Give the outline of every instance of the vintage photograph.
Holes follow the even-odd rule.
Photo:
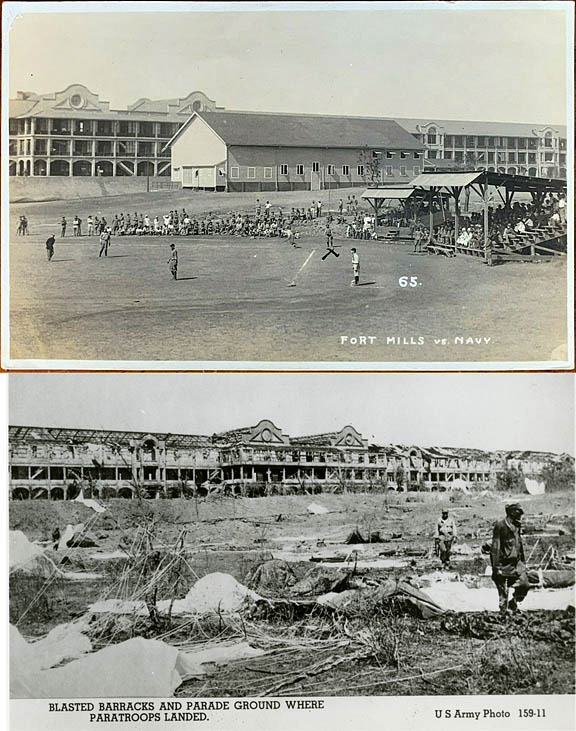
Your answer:
[[[256,369],[423,370],[567,369],[573,366],[573,4],[569,2],[423,2],[258,4],[18,3],[3,3],[2,267],[2,366],[23,369]]]
[[[245,698],[247,703],[277,703],[270,699],[350,697],[431,696],[528,696],[547,717],[532,728],[570,728],[572,705],[564,702],[562,716],[550,720],[550,698],[574,693],[574,374],[17,374],[9,376],[9,579],[11,699],[172,698],[183,707],[197,699]],[[398,728],[412,728],[408,712],[397,709]],[[102,712],[97,724],[112,720]]]

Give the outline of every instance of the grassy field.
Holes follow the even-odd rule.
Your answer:
[[[180,259],[179,281],[172,282],[167,264],[170,239],[151,237],[114,237],[108,259],[99,259],[97,237],[59,238],[59,219],[65,214],[71,227],[72,216],[103,215],[110,221],[115,213],[143,210],[153,216],[175,207],[197,214],[203,211],[222,213],[253,206],[256,194],[206,194],[165,192],[81,201],[65,201],[12,205],[10,252],[10,298],[11,358],[146,361],[325,361],[352,362],[550,360],[553,350],[566,343],[566,263],[512,264],[489,268],[479,261],[413,254],[411,244],[388,244],[336,238],[338,257],[330,256],[323,262],[324,238],[304,232],[298,248],[291,248],[284,240],[225,237],[175,237]],[[259,195],[285,207],[304,206],[320,196],[328,206],[327,191]],[[351,287],[350,247],[356,244],[361,256],[361,287]],[[31,236],[15,237],[17,215],[24,213],[30,220]],[[47,263],[44,242],[50,233],[57,234],[54,261]],[[416,287],[402,287],[398,282],[404,276],[417,278]],[[349,191],[332,192],[331,207]],[[366,345],[352,340],[366,336]]]

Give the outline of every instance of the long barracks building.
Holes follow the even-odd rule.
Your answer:
[[[253,112],[227,112],[200,90],[183,97],[157,100],[142,98],[122,109],[114,110],[96,94],[81,84],[71,84],[65,90],[44,94],[20,90],[9,105],[9,175],[22,177],[171,176],[185,187],[210,188],[234,191],[330,188],[372,185],[371,160],[377,159],[382,183],[406,182],[421,172],[426,161],[446,160],[465,169],[485,167],[488,171],[553,178],[566,178],[567,161],[567,131],[562,125],[402,118],[347,117]],[[169,142],[179,132],[174,141],[172,166]],[[225,114],[218,122],[214,113]],[[204,119],[205,127],[192,117]]]
[[[11,499],[74,499],[83,489],[85,496],[133,498],[139,490],[144,497],[175,497],[185,494],[203,496],[214,493],[252,496],[316,491],[415,490],[440,490],[464,487],[483,490],[495,486],[498,476],[510,468],[521,470],[526,477],[538,477],[546,464],[575,463],[571,456],[530,452],[486,452],[482,450],[371,444],[351,425],[336,432],[300,437],[289,436],[267,419],[254,426],[220,433],[212,436],[19,426],[9,427],[9,493]]]
[[[415,120],[224,111],[195,113],[178,131],[169,143],[172,153],[172,179],[189,188],[260,192],[266,191],[331,189],[407,183],[429,167],[443,161],[452,168],[484,169],[490,172],[557,178],[566,178],[566,132],[564,128],[527,124]]]

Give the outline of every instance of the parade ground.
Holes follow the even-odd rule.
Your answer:
[[[72,237],[73,215],[104,214],[109,222],[115,213],[138,210],[154,216],[185,206],[191,215],[212,211],[252,210],[256,197],[284,207],[308,205],[320,196],[327,203],[327,191],[278,194],[203,194],[172,191],[104,199],[12,204],[11,209],[10,244],[10,355],[12,359],[156,361],[333,361],[344,362],[541,361],[562,359],[566,336],[566,261],[510,264],[489,267],[474,257],[447,258],[414,253],[411,242],[356,241],[336,235],[335,252],[324,259],[326,241],[319,227],[295,227],[303,233],[295,248],[282,238],[250,238],[230,236],[113,237],[108,258],[99,258],[98,236]],[[351,248],[355,245],[360,255],[360,286],[352,286]],[[178,281],[172,280],[167,262],[173,242],[179,254]],[[29,220],[30,236],[16,236],[16,222],[23,213]],[[44,243],[51,233],[56,237],[54,258],[48,262]],[[59,221],[64,214],[69,226],[65,239],[60,238]],[[332,208],[346,191],[332,192]]]
[[[570,606],[574,584],[558,589],[533,588],[518,615],[503,619],[498,613],[498,594],[491,577],[485,574],[490,559],[480,550],[507,501],[519,499],[518,493],[476,492],[389,493],[283,495],[255,498],[176,499],[143,501],[115,499],[105,501],[106,513],[95,515],[89,508],[74,501],[34,501],[10,501],[10,529],[44,547],[43,562],[53,561],[65,571],[43,580],[39,561],[27,571],[10,571],[10,619],[27,638],[36,638],[56,629],[56,638],[65,638],[81,617],[92,617],[85,632],[112,651],[127,637],[156,637],[147,616],[104,613],[121,582],[127,598],[137,594],[138,582],[151,581],[149,575],[131,568],[143,559],[118,549],[127,538],[137,546],[143,522],[154,523],[154,552],[163,561],[156,593],[160,605],[166,597],[184,596],[201,580],[203,607],[218,607],[211,613],[177,616],[177,598],[169,631],[162,635],[168,643],[194,642],[202,648],[208,639],[216,649],[239,640],[275,650],[239,663],[218,661],[205,676],[189,678],[178,690],[178,697],[257,697],[280,682],[291,681],[284,693],[306,696],[364,695],[465,695],[574,693],[573,653],[574,624]],[[562,555],[573,547],[574,494],[572,489],[538,496],[520,495],[523,507],[534,523],[523,543],[535,566],[554,548]],[[344,587],[388,585],[407,580],[411,589],[448,612],[421,616],[414,606],[374,599]],[[434,552],[433,526],[443,508],[449,508],[459,527],[449,570],[444,570]],[[86,521],[85,546],[52,550],[52,529]],[[230,613],[230,594],[248,586],[278,601],[240,608],[242,615]],[[338,587],[329,596],[336,609],[314,605],[312,595],[325,585]],[[294,577],[291,584],[271,592],[255,577]],[[370,643],[372,655],[360,658],[354,655],[359,637]],[[169,562],[184,527],[181,563]],[[378,530],[379,543],[358,543],[351,535],[367,536]],[[348,608],[336,601],[353,595],[357,603]],[[30,605],[44,584],[43,601]],[[571,570],[547,573],[567,576]],[[98,602],[101,613],[90,615]]]

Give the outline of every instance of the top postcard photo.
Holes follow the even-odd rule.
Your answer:
[[[573,154],[573,2],[432,2],[400,3],[3,3],[2,8],[2,368],[9,370],[566,370],[574,367]]]

